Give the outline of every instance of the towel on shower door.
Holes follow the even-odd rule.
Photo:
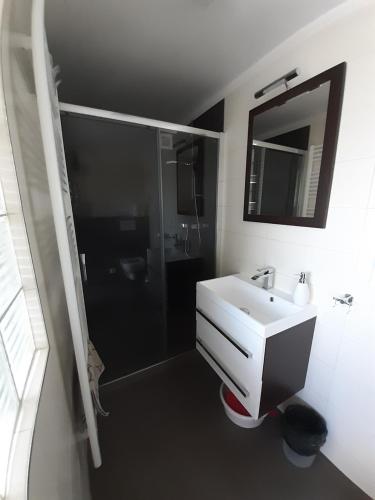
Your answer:
[[[104,371],[105,367],[96,350],[92,342],[88,339],[88,364],[89,382],[92,396],[95,408],[98,413],[103,416],[108,416],[110,412],[107,412],[102,408],[99,397],[99,379]]]

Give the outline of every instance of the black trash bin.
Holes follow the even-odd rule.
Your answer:
[[[321,447],[325,442],[328,431],[325,420],[319,413],[312,409],[302,405],[291,405],[286,408],[282,418],[283,450],[289,461],[298,467],[310,467]]]

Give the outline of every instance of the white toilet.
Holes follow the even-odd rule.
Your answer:
[[[127,278],[132,281],[136,280],[139,275],[145,271],[145,259],[142,257],[135,257],[131,258],[120,258],[120,265],[123,272],[126,277]]]

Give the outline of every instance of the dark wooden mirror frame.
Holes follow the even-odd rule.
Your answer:
[[[329,69],[306,81],[290,89],[253,109],[249,113],[246,172],[243,221],[249,221],[277,224],[325,228],[329,204],[333,175],[343,96],[346,70],[346,63],[344,62]],[[307,217],[267,215],[248,214],[253,134],[253,123],[256,116],[272,108],[283,104],[290,99],[309,91],[313,90],[325,82],[330,82],[330,87],[325,130],[316,204],[314,217]]]

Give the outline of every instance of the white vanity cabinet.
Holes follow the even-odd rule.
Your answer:
[[[257,288],[236,276],[226,278],[237,278],[238,282],[227,280],[227,288],[220,289],[221,283],[215,288],[223,278],[197,283],[196,316],[196,348],[224,382],[242,403],[253,417],[259,418],[304,387],[315,323],[315,308],[308,308],[308,313],[297,316],[302,308],[288,308],[288,315],[297,315],[294,319],[285,322],[285,316],[282,309],[284,299],[280,299],[268,291]],[[262,314],[263,323],[253,319],[260,310]],[[276,322],[280,323],[280,331],[274,332]],[[271,308],[271,313],[265,314],[267,307]],[[243,307],[249,314],[241,309],[240,302],[244,303]],[[276,300],[277,304],[272,308]]]

